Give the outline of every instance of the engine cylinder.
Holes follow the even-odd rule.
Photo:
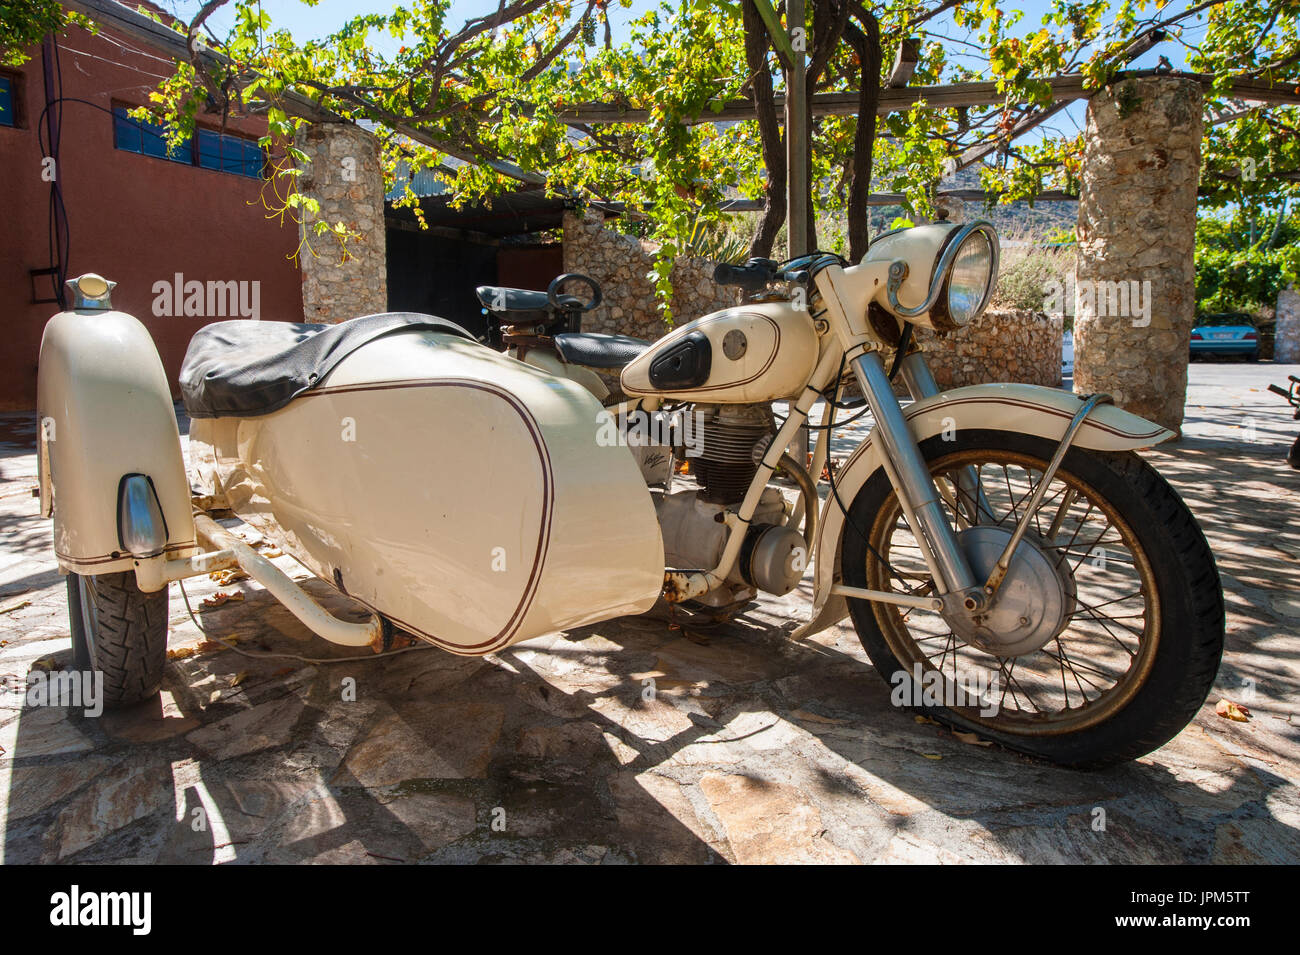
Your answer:
[[[774,419],[769,405],[754,405],[718,406],[712,409],[697,408],[703,418],[696,437],[698,456],[692,457],[692,468],[702,486],[704,499],[713,503],[734,504],[742,500],[756,473],[761,455],[754,450],[775,432]]]

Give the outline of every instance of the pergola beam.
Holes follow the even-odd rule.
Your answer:
[[[881,89],[877,115],[905,111],[917,106],[935,109],[1003,105],[1007,95],[998,89],[998,82],[974,82]],[[592,125],[620,123],[637,124],[650,122],[649,109],[626,108],[615,104],[576,104],[556,112],[557,117],[567,123],[577,122]],[[1242,78],[1232,81],[1229,91],[1235,100],[1274,105],[1300,105],[1300,85],[1274,83],[1251,78]],[[820,116],[857,114],[858,92],[814,93],[811,115]],[[743,120],[755,117],[755,106],[750,100],[729,100],[716,112],[707,107],[696,117],[684,121],[690,124]],[[1085,88],[1083,76],[1078,73],[1048,78],[1052,101],[1063,102],[1088,98],[1096,91]],[[1181,71],[1135,70],[1117,74],[1117,79],[1156,75],[1193,79],[1208,89],[1214,78],[1209,75]],[[784,108],[784,94],[776,94],[775,101],[778,108]]]
[[[883,84],[884,88],[902,88],[907,86],[920,59],[920,41],[913,37],[902,38],[896,56],[889,75]]]

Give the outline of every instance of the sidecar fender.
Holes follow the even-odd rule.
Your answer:
[[[118,494],[124,475],[146,474],[156,495],[166,525],[167,541],[162,555],[149,559],[181,558],[197,552],[189,492],[176,417],[164,369],[148,331],[137,319],[123,312],[88,309],[59,313],[47,323],[42,339],[38,380],[38,465],[42,515],[54,518],[54,549],[61,569],[80,574],[98,574],[132,569],[136,563],[119,541]]]
[[[1008,431],[1059,440],[1083,403],[1080,397],[1057,389],[1023,384],[989,384],[955,388],[916,402],[905,409],[905,415],[918,442],[944,432],[978,428]],[[797,637],[809,636],[843,619],[848,613],[845,598],[829,593],[834,584],[841,582],[840,549],[845,517],[834,497],[829,495],[822,509],[815,550],[813,617],[793,634]],[[1153,446],[1174,436],[1172,431],[1111,405],[1100,405],[1091,413],[1075,437],[1074,446],[1109,451],[1131,450]],[[862,487],[883,464],[882,450],[868,437],[837,471],[836,484],[840,500],[848,507]]]

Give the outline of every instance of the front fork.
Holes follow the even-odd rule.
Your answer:
[[[873,434],[878,435],[886,473],[898,496],[909,525],[918,536],[922,552],[939,594],[946,600],[956,598],[969,613],[985,604],[983,581],[977,581],[965,555],[961,550],[937,488],[895,395],[879,351],[867,349],[850,361],[876,423]],[[917,399],[939,391],[920,351],[915,351],[904,358],[901,370],[908,387]],[[977,482],[973,488],[960,490],[978,501],[979,487]],[[972,476],[959,477],[959,484],[969,482]]]

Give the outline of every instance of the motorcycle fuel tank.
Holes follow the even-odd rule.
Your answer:
[[[630,395],[665,395],[681,400],[728,403],[748,403],[776,400],[797,395],[813,371],[819,352],[818,337],[809,311],[784,302],[742,305],[707,315],[672,331],[624,368],[621,377],[622,389]]]
[[[316,387],[276,412],[256,417],[195,419],[191,433],[191,466],[200,488],[227,502],[233,511],[324,580],[404,628],[454,653],[479,656],[531,637],[651,608],[663,587],[663,547],[651,497],[629,448],[600,440],[602,408],[586,389],[458,337],[422,331],[382,336],[348,356]]]

